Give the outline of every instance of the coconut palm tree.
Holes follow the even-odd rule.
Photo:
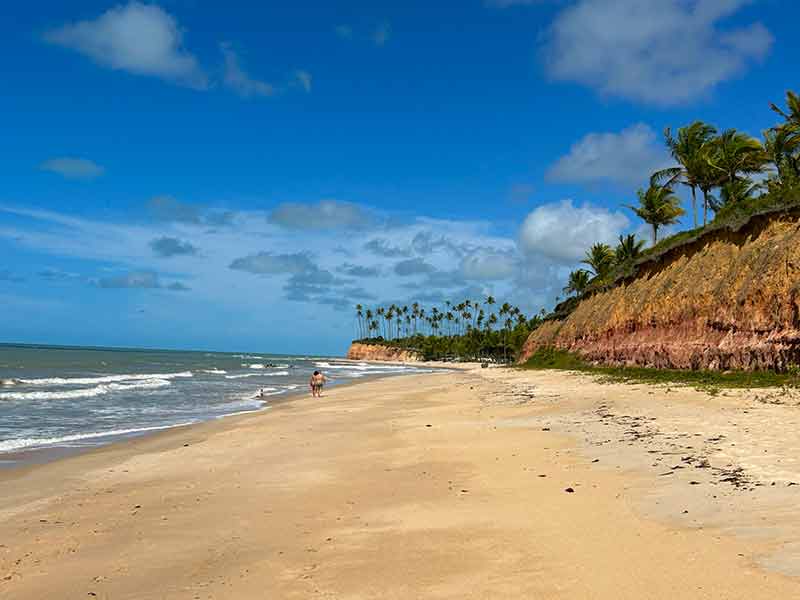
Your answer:
[[[778,178],[782,183],[790,179],[796,179],[800,177],[800,125],[797,132],[793,131],[791,127],[781,125],[763,132],[764,147],[767,158],[775,167]]]
[[[620,234],[619,239],[619,243],[615,249],[615,261],[618,265],[635,259],[640,255],[645,244],[645,240],[637,240],[635,234],[629,234],[624,237]]]
[[[588,265],[591,269],[594,276],[591,281],[606,282],[610,275],[614,265],[614,252],[607,244],[601,243],[595,243],[586,253],[586,258],[581,262]]]
[[[724,131],[710,143],[710,151],[707,157],[707,161],[712,171],[716,173],[720,186],[727,182],[735,182],[740,178],[740,174],[745,176],[761,173],[768,159],[767,154],[759,140],[734,129],[729,129]]]
[[[719,202],[714,204],[715,212],[723,207],[734,203],[741,202],[752,199],[761,188],[761,184],[754,183],[750,178],[746,178],[733,181],[727,181],[720,186]]]
[[[563,289],[564,293],[568,294],[573,294],[580,296],[584,293],[590,281],[590,273],[584,269],[578,269],[570,273],[567,285]]]
[[[784,122],[764,132],[764,146],[769,159],[776,167],[778,178],[781,184],[785,184],[790,181],[797,182],[800,177],[800,96],[789,90],[786,95],[787,110],[785,111],[774,104],[770,104],[771,109],[783,118]]]
[[[629,206],[642,220],[651,225],[653,233],[653,244],[657,244],[658,229],[663,226],[676,223],[684,213],[678,198],[670,188],[651,184],[647,190],[638,189],[639,206]]]
[[[718,132],[714,127],[701,121],[695,122],[678,130],[677,137],[673,137],[669,127],[665,128],[664,135],[666,144],[673,158],[680,166],[659,170],[651,176],[651,183],[658,184],[670,188],[676,183],[681,183],[689,187],[691,192],[694,227],[698,226],[697,219],[696,192],[706,166],[706,157],[709,143]],[[707,215],[707,207],[704,203],[704,215]]]

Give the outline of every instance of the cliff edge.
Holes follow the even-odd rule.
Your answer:
[[[408,362],[418,362],[423,359],[419,354],[411,350],[388,346],[377,344],[369,344],[354,342],[350,345],[346,358],[354,360],[383,361]]]
[[[550,347],[571,351],[592,362],[603,364],[688,369],[773,369],[781,371],[800,361],[800,209],[795,208],[755,215],[743,223],[706,232],[668,250],[655,259],[642,260],[615,288],[585,298],[564,320],[547,322],[529,335],[520,356],[523,363],[539,348]]]

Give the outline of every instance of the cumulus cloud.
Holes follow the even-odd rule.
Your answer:
[[[562,10],[547,31],[543,53],[546,68],[552,79],[579,83],[594,88],[603,94],[661,106],[682,104],[706,95],[721,83],[742,73],[749,66],[763,59],[771,48],[773,37],[761,23],[752,23],[742,27],[724,26],[720,23],[737,12],[751,0],[578,0]]]
[[[560,158],[548,170],[546,175],[549,181],[577,183],[604,181],[610,181],[623,184],[644,184],[651,173],[659,169],[672,165],[673,163],[662,142],[651,128],[642,122],[617,132],[589,133],[574,144],[567,155]]]
[[[269,252],[261,252],[236,259],[230,263],[229,269],[238,270],[260,275],[277,274],[298,274],[313,270],[315,266],[306,254],[301,253],[289,254],[273,254]]]
[[[416,253],[422,255],[428,255],[441,250],[446,251],[456,256],[462,256],[466,250],[466,245],[457,243],[443,235],[436,235],[428,230],[424,230],[416,234],[411,241],[411,246]]]
[[[161,287],[157,274],[145,271],[136,271],[117,276],[101,278],[98,282],[99,287],[109,289],[131,288],[150,289]]]
[[[155,254],[160,257],[165,258],[184,255],[195,255],[199,252],[196,247],[187,241],[183,241],[176,238],[167,236],[158,238],[152,240],[149,245]]]
[[[121,70],[140,75],[154,76],[177,84],[204,90],[208,85],[207,78],[194,56],[183,47],[183,33],[175,18],[156,5],[133,1],[126,4],[112,8],[93,20],[79,21],[47,32],[44,37],[47,42],[74,50],[88,57],[100,65],[116,70]]]
[[[628,218],[623,214],[587,204],[575,207],[570,199],[557,203],[546,204],[538,207],[527,216],[520,230],[520,244],[522,249],[528,253],[541,255],[562,264],[572,264],[580,261],[589,245],[598,242],[613,244],[618,236],[629,224]]]
[[[483,251],[464,258],[461,263],[460,268],[461,273],[464,279],[469,280],[491,281],[508,279],[514,275],[518,267],[518,261],[509,253],[489,252]]]
[[[250,76],[242,67],[238,56],[229,43],[222,43],[220,46],[224,61],[224,65],[223,80],[225,85],[241,96],[246,98],[256,96],[273,96],[276,92],[275,86],[267,82],[261,81]]]
[[[39,165],[41,170],[58,174],[65,178],[70,179],[90,180],[101,176],[104,172],[103,168],[92,161],[87,159],[68,157],[61,157],[48,160]]]
[[[407,260],[401,261],[395,264],[394,271],[397,275],[404,277],[422,274],[429,274],[436,271],[435,267],[421,258],[413,258]]]
[[[378,267],[368,267],[360,265],[348,263],[346,263],[337,268],[337,272],[353,277],[375,277],[379,276],[381,271]]]
[[[373,216],[364,208],[352,203],[333,200],[324,200],[316,203],[284,203],[277,206],[269,215],[268,221],[273,224],[290,229],[308,230],[356,229],[366,227],[374,222]]]
[[[400,247],[392,244],[387,240],[383,238],[375,238],[365,243],[363,248],[367,251],[378,256],[389,258],[404,257],[410,256],[411,252],[409,248]]]

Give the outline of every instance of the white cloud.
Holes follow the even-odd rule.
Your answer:
[[[295,83],[299,85],[306,93],[310,93],[312,88],[312,75],[308,71],[302,70],[297,70],[295,73]]]
[[[40,169],[58,174],[69,179],[76,179],[89,180],[94,179],[100,176],[104,173],[104,169],[92,161],[87,159],[67,157],[49,159],[40,165]]]
[[[398,262],[394,267],[394,271],[398,276],[405,277],[422,274],[429,274],[435,272],[436,268],[421,258],[413,258]]]
[[[561,11],[547,32],[544,53],[546,69],[554,80],[576,82],[593,88],[604,94],[662,106],[681,104],[705,96],[719,84],[740,74],[751,64],[764,58],[772,45],[773,37],[761,23],[753,23],[743,27],[721,27],[719,22],[734,14],[752,0],[579,0]]]
[[[343,351],[352,332],[341,323],[350,321],[333,312],[365,303],[459,300],[489,294],[535,311],[559,294],[568,270],[576,263],[556,262],[537,251],[536,240],[495,233],[488,222],[433,219],[421,216],[379,220],[367,228],[330,230],[321,236],[319,230],[280,226],[269,222],[267,211],[241,209],[227,227],[211,228],[206,225],[210,216],[223,208],[181,203],[172,200],[149,207],[161,209],[161,219],[91,220],[54,212],[0,205],[0,211],[18,215],[23,219],[0,219],[0,241],[23,251],[34,251],[48,261],[68,258],[70,275],[49,274],[37,277],[33,283],[43,286],[80,286],[90,295],[93,283],[97,303],[107,303],[108,313],[123,294],[151,298],[147,335],[162,335],[156,324],[166,322],[187,331],[196,331],[192,324],[202,320],[210,325],[201,332],[213,339],[257,344],[266,335],[274,339],[298,340],[297,322],[314,322],[314,334],[298,342],[297,352],[314,339],[327,340],[331,351]],[[62,294],[65,303],[73,312],[83,294]],[[157,245],[162,254],[181,253],[166,261],[154,252],[154,240],[166,240]],[[202,260],[192,257],[186,242],[202,250]],[[596,240],[597,229],[587,228],[586,245]],[[336,249],[348,247],[347,264]],[[132,288],[100,292],[101,287]],[[219,318],[223,315],[237,314],[234,320]],[[360,210],[370,214],[370,208],[356,204]],[[274,320],[276,313],[292,317]],[[109,324],[92,323],[98,329]],[[586,247],[580,246],[578,260]],[[576,221],[571,214],[564,219]]]
[[[112,8],[95,19],[68,24],[46,33],[44,37],[45,41],[74,50],[90,58],[100,65],[117,70],[122,70],[139,75],[155,76],[174,83],[198,89],[205,89],[208,85],[207,78],[194,56],[183,48],[183,33],[174,18],[158,6],[134,1],[125,5]]]
[[[586,204],[582,206],[574,206],[571,200],[564,200],[558,203],[546,204],[538,207],[527,216],[520,230],[520,242],[522,249],[530,254],[537,254],[562,264],[574,264],[582,258],[587,248],[597,242],[614,244],[619,234],[629,226],[629,219],[621,212],[612,212],[607,209]]]
[[[272,84],[252,78],[241,66],[238,56],[229,43],[222,43],[220,47],[224,60],[224,73],[223,78],[225,85],[244,98],[256,96],[271,96],[276,93],[276,89]]]
[[[572,146],[569,153],[561,158],[548,169],[546,176],[550,181],[563,182],[580,182],[611,181],[623,184],[644,185],[654,171],[674,164],[662,141],[649,126],[639,122],[617,133],[608,132],[587,134]]]
[[[482,251],[474,254],[463,259],[460,266],[460,271],[463,278],[467,280],[492,281],[507,279],[513,277],[518,267],[518,260],[512,255],[508,253],[501,253],[489,251]]]
[[[307,255],[302,253],[288,254],[274,254],[263,251],[258,253],[235,259],[229,264],[229,269],[244,271],[254,274],[264,275],[269,274],[299,274],[313,271],[315,267]]]
[[[121,288],[132,288],[151,289],[161,287],[158,275],[152,272],[145,272],[130,272],[122,275],[102,278],[98,281],[99,287],[108,289]]]
[[[354,229],[362,228],[373,223],[374,217],[365,208],[353,203],[334,200],[325,200],[315,203],[284,203],[277,206],[268,217],[270,223],[291,229],[315,230]]]

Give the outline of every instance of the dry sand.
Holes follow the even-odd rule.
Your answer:
[[[796,507],[800,492],[798,466],[797,407],[767,403],[747,394],[712,397],[691,390],[598,384],[585,377],[560,373],[526,373],[505,369],[477,369],[451,373],[402,377],[329,390],[322,399],[303,398],[266,411],[122,443],[38,467],[0,472],[0,599],[131,598],[282,598],[393,599],[440,598],[638,598],[800,598],[800,580],[790,576],[800,565],[790,543],[800,531]],[[795,402],[778,394],[766,401]]]

